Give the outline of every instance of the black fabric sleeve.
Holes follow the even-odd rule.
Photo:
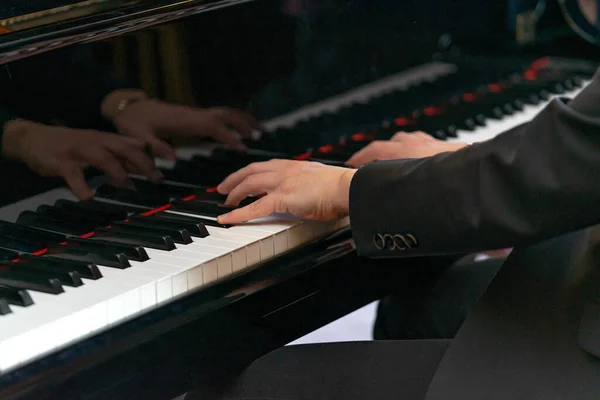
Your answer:
[[[350,218],[358,254],[375,258],[473,252],[527,244],[586,227],[600,222],[600,77],[598,71],[592,82],[573,100],[555,99],[529,123],[513,129],[489,141],[472,145],[458,151],[421,159],[409,159],[377,162],[365,165],[356,172],[350,187]]]

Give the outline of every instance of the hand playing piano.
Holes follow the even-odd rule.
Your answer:
[[[378,160],[400,159],[407,158],[421,158],[430,156],[444,152],[455,151],[466,146],[466,143],[456,142],[449,142],[437,139],[424,132],[419,131],[410,133],[402,132],[398,132],[388,141],[374,141],[353,155],[345,164],[357,168],[367,163]]]
[[[263,197],[247,206],[235,210],[219,217],[218,222],[225,224],[235,224],[267,216],[273,213],[288,213],[305,219],[326,221],[338,219],[348,215],[349,211],[349,195],[350,183],[356,170],[338,167],[327,166],[320,163],[304,161],[276,160],[254,163],[230,175],[216,189],[222,194],[229,194],[225,204],[234,206],[250,195],[264,195]]]
[[[210,138],[236,149],[246,149],[239,137],[248,137],[256,130],[263,130],[259,122],[250,115],[240,110],[222,107],[209,108],[205,109],[171,104],[153,100],[142,100],[128,106],[114,118],[114,122],[119,132],[124,135],[141,138],[148,142],[156,156],[173,160],[175,156],[171,147],[161,139],[177,137],[205,137]]]
[[[64,178],[73,193],[81,200],[90,199],[94,194],[86,182],[83,173],[84,168],[91,166],[103,171],[117,186],[134,187],[127,173],[134,173],[143,175],[153,182],[159,182],[162,178],[161,173],[155,169],[153,160],[145,154],[144,149],[147,143],[140,139],[124,137],[116,134],[51,126],[23,120],[15,120],[6,124],[3,137],[3,155],[8,158],[21,160],[35,172],[43,176],[56,176]]]

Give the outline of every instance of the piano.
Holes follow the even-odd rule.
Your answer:
[[[73,2],[41,1],[0,5],[0,60],[4,72],[1,107],[21,107],[21,113],[42,121],[96,129],[107,127],[84,112],[86,99],[78,97],[110,80],[124,82],[166,101],[203,107],[224,106],[246,109],[262,121],[266,129],[245,140],[248,150],[241,153],[207,140],[176,140],[178,161],[155,160],[167,179],[159,186],[134,176],[135,190],[114,188],[100,172],[90,170],[87,177],[96,194],[92,201],[78,202],[60,179],[40,178],[17,162],[2,161],[0,220],[0,397],[4,400],[47,399],[171,399],[199,385],[219,384],[261,356],[396,290],[409,292],[414,282],[432,279],[460,255],[388,260],[366,260],[355,255],[348,219],[321,224],[278,215],[236,226],[222,226],[216,222],[224,198],[213,189],[226,175],[252,162],[278,158],[313,160],[338,166],[371,141],[389,139],[395,132],[421,130],[443,140],[473,143],[488,140],[533,118],[555,96],[574,96],[587,85],[598,64],[591,45],[569,27],[557,2],[548,1],[541,14],[532,16],[534,8],[516,12],[505,2],[460,1],[444,10],[438,3],[369,1],[215,0],[95,0]],[[533,32],[522,26],[534,17]]]

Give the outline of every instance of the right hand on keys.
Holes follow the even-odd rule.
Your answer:
[[[37,173],[43,176],[60,176],[64,179],[74,194],[81,200],[93,198],[93,192],[85,181],[83,169],[92,166],[104,172],[115,185],[132,188],[133,184],[128,176],[129,172],[146,176],[150,181],[157,182],[162,179],[162,174],[155,169],[153,160],[143,152],[146,144],[143,140],[102,132],[50,126],[23,120],[16,120],[6,123],[3,138],[3,155],[8,158],[21,160]]]

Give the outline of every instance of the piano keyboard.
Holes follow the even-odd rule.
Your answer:
[[[423,78],[420,82],[411,81],[407,83],[396,77],[395,85],[381,85],[385,80],[363,89],[360,95],[355,91],[337,97],[337,102],[330,100],[312,105],[295,114],[275,119],[269,126],[269,132],[246,141],[256,161],[272,157],[310,159],[340,165],[356,152],[374,140],[388,140],[398,131],[424,131],[441,140],[471,143],[486,141],[509,129],[529,121],[542,110],[557,96],[572,98],[590,82],[594,70],[578,71],[555,69],[544,69],[542,62],[534,62],[532,67],[523,71],[504,71],[488,73],[464,71],[442,63],[432,63],[421,71]],[[231,152],[219,149],[220,157],[238,156]]]
[[[0,372],[4,372],[53,350],[119,323],[193,290],[214,284],[279,255],[347,226],[347,219],[330,223],[305,222],[286,216],[274,216],[231,227],[219,225],[215,217],[223,211],[217,204],[219,195],[204,188],[171,184],[160,187],[175,193],[168,200],[177,198],[180,193],[187,193],[185,200],[166,202],[160,207],[148,206],[154,200],[165,200],[158,196],[141,199],[107,185],[97,187],[97,198],[92,202],[78,203],[67,189],[57,189],[2,209],[0,227],[0,254],[4,260],[0,268],[0,318]],[[208,198],[203,202],[193,199],[194,194]],[[12,252],[20,252],[19,262],[12,262],[18,254]],[[139,180],[140,188],[146,182]]]
[[[389,138],[398,130],[422,129],[441,139],[472,142],[487,140],[507,129],[530,119],[556,95],[573,96],[589,82],[573,75],[531,80],[523,79],[489,83],[470,92],[461,91],[464,85],[473,77],[461,75],[453,65],[433,63],[394,76],[267,122],[269,132],[246,141],[253,150],[246,153],[235,152],[218,146],[180,149],[177,164],[163,167],[167,182],[156,186],[134,176],[137,191],[113,188],[99,179],[92,184],[97,189],[94,201],[78,203],[67,189],[57,189],[0,209],[0,374],[136,316],[185,294],[233,277],[268,260],[348,226],[348,219],[327,223],[306,222],[284,215],[276,215],[236,226],[222,226],[216,222],[216,216],[226,211],[220,204],[224,198],[211,189],[230,173],[251,162],[276,157],[319,160],[339,166],[353,153],[373,140]]]

